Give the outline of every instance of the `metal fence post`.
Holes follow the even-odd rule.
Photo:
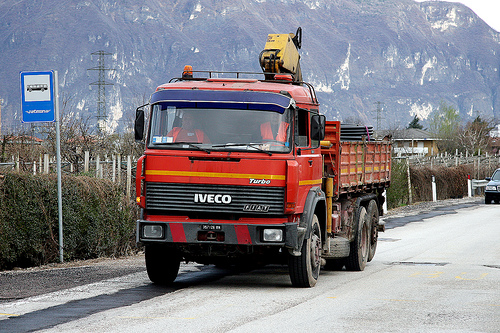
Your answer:
[[[467,180],[468,186],[468,196],[469,198],[472,197],[472,185],[471,176],[469,173],[468,178],[468,182]]]
[[[44,174],[48,174],[49,172],[49,156],[48,154],[44,154]]]
[[[126,188],[127,198],[130,198],[131,192],[131,157],[132,156],[128,155],[127,160],[127,173]]]
[[[96,178],[99,178],[100,162],[100,158],[99,153],[96,158],[96,171],[95,169],[96,174]]]
[[[407,177],[408,183],[409,199],[409,203],[411,206],[412,202],[412,193],[411,186],[410,169],[410,165],[409,158],[407,158]]]
[[[112,182],[115,183],[116,181],[116,156],[114,155],[112,155]]]
[[[121,154],[117,154],[117,180],[120,185],[121,183]]]
[[[432,175],[432,194],[433,202],[437,202],[437,197],[436,184],[435,177],[436,176]]]
[[[84,156],[84,171],[86,174],[89,170],[89,160],[90,156],[89,151],[85,151]]]

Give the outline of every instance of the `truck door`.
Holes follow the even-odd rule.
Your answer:
[[[303,208],[307,194],[312,187],[321,186],[322,180],[322,157],[319,148],[319,141],[315,140],[311,140],[311,114],[309,110],[303,109],[297,109],[295,116],[295,152],[296,160],[299,166],[299,188],[297,208]]]

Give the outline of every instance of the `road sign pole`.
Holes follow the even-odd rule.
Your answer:
[[[59,240],[59,246],[60,262],[63,262],[63,226],[62,203],[61,157],[60,142],[60,120],[59,103],[58,80],[58,71],[46,71],[24,72],[20,72],[22,109],[22,123],[37,122],[55,122],[56,130],[57,180],[58,204]]]
[[[55,114],[56,136],[56,143],[57,177],[58,205],[59,236],[59,254],[61,263],[64,261],[63,256],[63,226],[62,203],[62,189],[61,160],[60,137],[60,119],[59,104],[58,81],[58,72],[54,70],[54,88]]]

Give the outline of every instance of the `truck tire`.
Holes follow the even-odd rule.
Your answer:
[[[319,276],[321,261],[321,233],[318,218],[315,214],[313,217],[310,234],[308,238],[304,240],[300,256],[289,255],[289,273],[292,284],[295,287],[300,287],[305,288],[314,287]]]
[[[178,252],[173,248],[151,245],[145,245],[145,258],[147,273],[150,280],[155,284],[166,285],[172,284],[176,278],[179,270],[181,258]]]
[[[379,220],[379,212],[377,204],[375,200],[370,200],[367,210],[367,215],[369,223],[370,233],[370,242],[369,253],[367,261],[370,262],[373,258],[375,254],[377,245],[378,237],[378,228],[377,228]]]
[[[360,206],[357,211],[355,224],[356,226],[356,233],[354,239],[351,243],[351,248],[349,256],[346,262],[346,269],[352,271],[363,271],[366,265],[368,259],[370,247],[370,234],[369,221],[367,217],[366,209],[364,206]]]

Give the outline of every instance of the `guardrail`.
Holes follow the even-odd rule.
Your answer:
[[[471,197],[475,194],[476,190],[476,189],[481,188],[486,186],[489,182],[488,180],[484,180],[468,179],[468,196]]]
[[[490,182],[487,180],[478,180],[472,179],[472,188],[473,190],[480,187],[484,187]]]

